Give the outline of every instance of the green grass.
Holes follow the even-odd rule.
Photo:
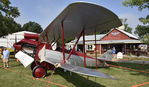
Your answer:
[[[136,57],[132,58],[129,57],[125,58],[127,57],[123,58],[123,59],[134,60],[140,60],[145,61],[149,61],[149,58],[140,58]]]
[[[126,70],[118,68],[112,67],[108,67],[110,68],[99,68],[98,71],[101,71],[113,76],[120,80],[116,80],[106,79],[99,78],[89,77],[73,73],[71,77],[70,73],[68,71],[64,73],[62,69],[56,69],[56,70],[51,81],[55,83],[64,85],[68,87],[131,87],[132,85],[136,85],[141,84],[147,82],[149,82],[149,73],[143,73],[134,71]],[[33,80],[32,75],[32,73],[29,66],[26,68],[22,67],[24,66],[18,62],[16,62],[16,59],[11,58],[10,61],[10,66],[8,69],[10,70],[8,70],[1,68],[0,69],[0,87],[46,87],[47,83],[47,82],[44,81],[48,81],[51,75],[49,74],[53,71],[48,71],[49,76],[48,74],[47,78],[45,78]],[[111,64],[124,67],[141,70],[141,71],[145,71],[149,72],[149,65],[134,64],[124,63],[109,63]],[[62,87],[62,86],[51,84],[49,84],[49,87]],[[139,87],[149,87],[149,83],[145,85]],[[11,70],[15,71],[17,72],[8,71]],[[0,66],[2,66],[2,63],[0,63]]]

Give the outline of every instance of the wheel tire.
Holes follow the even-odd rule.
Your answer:
[[[35,62],[36,61],[32,62],[31,66],[30,67],[32,71],[35,66],[36,66]],[[40,62],[37,61],[37,64],[40,65]]]
[[[47,72],[47,71],[44,66],[40,65],[36,66],[33,68],[33,69],[32,73],[33,77],[38,78],[42,78],[46,76]]]

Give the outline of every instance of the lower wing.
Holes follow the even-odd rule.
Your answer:
[[[82,67],[69,64],[63,63],[58,63],[56,59],[47,58],[49,59],[45,61],[48,62],[54,65],[59,64],[59,67],[66,70],[76,73],[85,75],[90,76],[104,78],[113,79],[118,80],[114,77],[109,75],[102,72],[87,68]]]

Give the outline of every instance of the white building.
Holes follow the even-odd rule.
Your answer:
[[[13,45],[14,43],[19,41],[23,39],[24,37],[24,33],[28,33],[35,34],[35,33],[27,31],[20,31],[22,32],[18,32],[10,34],[9,34],[6,36],[0,37],[0,46],[1,46],[13,49]]]

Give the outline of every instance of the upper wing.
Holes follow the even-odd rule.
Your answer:
[[[117,27],[121,25],[121,21],[119,19],[114,13],[107,9],[101,6],[95,5],[95,4],[80,2],[76,2],[78,3],[73,3],[71,4],[62,11],[62,13],[60,13],[52,23],[48,25],[46,29],[42,32],[40,36],[43,37],[46,35],[47,35],[50,43],[57,40],[57,39],[61,37],[61,24],[63,21],[64,31],[64,37],[74,37],[79,35],[83,28],[84,30],[85,28],[85,34],[91,34],[95,32],[96,29],[96,32],[100,32],[104,30],[107,30],[112,28]]]

